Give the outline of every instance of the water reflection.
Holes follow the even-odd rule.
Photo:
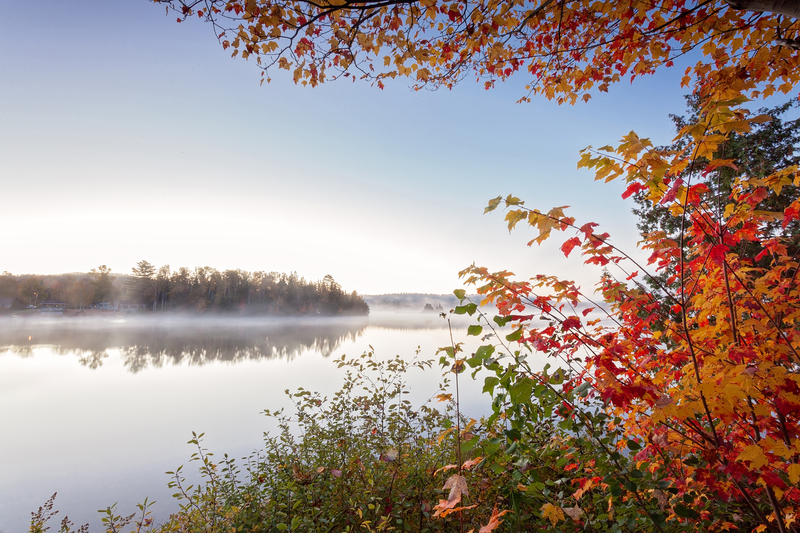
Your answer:
[[[212,361],[237,362],[262,359],[291,359],[309,350],[329,357],[343,342],[359,338],[369,323],[367,318],[342,318],[249,320],[201,319],[180,320],[176,319],[137,319],[93,321],[33,320],[11,320],[0,322],[0,349],[24,357],[31,356],[35,347],[49,346],[53,352],[63,355],[77,355],[81,364],[92,369],[100,368],[112,349],[118,353],[128,371],[136,373],[148,367],[160,367],[169,364],[203,365]]]

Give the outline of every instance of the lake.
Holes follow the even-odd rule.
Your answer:
[[[194,450],[186,443],[194,432],[205,433],[204,443],[218,458],[225,454],[240,459],[260,447],[264,432],[273,429],[262,411],[290,405],[283,391],[300,387],[329,394],[338,389],[345,371],[332,362],[340,355],[358,356],[373,347],[377,356],[414,358],[437,359],[436,348],[451,344],[446,322],[434,314],[387,314],[356,318],[188,319],[158,317],[93,319],[41,318],[0,320],[0,477],[0,533],[27,532],[31,513],[57,491],[56,508],[61,511],[49,524],[54,531],[65,514],[77,525],[89,522],[92,531],[100,531],[100,516],[96,511],[118,502],[117,514],[130,514],[145,497],[156,500],[153,517],[161,520],[177,508],[165,472],[183,464],[187,473],[197,469],[187,461]],[[437,366],[432,370],[410,374],[411,400],[420,403],[435,393],[442,374]],[[481,384],[464,379],[462,383],[462,410],[477,417],[488,412],[488,399],[480,395]],[[461,321],[453,326],[453,336],[473,352],[480,340],[466,335],[466,326],[474,322]]]

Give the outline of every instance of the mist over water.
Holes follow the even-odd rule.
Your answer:
[[[438,315],[420,314],[379,313],[368,317],[301,317],[257,318],[162,316],[95,318],[32,318],[20,319],[6,318],[0,321],[0,354],[15,354],[25,357],[32,356],[36,348],[46,346],[57,355],[77,355],[81,364],[93,369],[101,366],[111,351],[117,351],[127,369],[135,373],[149,367],[157,368],[171,364],[203,365],[215,361],[234,363],[248,360],[269,359],[293,359],[303,353],[311,351],[328,358],[346,341],[353,341],[360,337],[368,326],[407,331],[446,328],[448,323]],[[467,323],[464,318],[455,319],[455,328]]]
[[[204,443],[219,459],[224,453],[241,458],[259,448],[263,433],[272,429],[261,411],[288,406],[284,391],[300,387],[330,395],[340,387],[344,371],[333,362],[343,354],[354,357],[373,348],[378,357],[437,359],[436,349],[450,344],[450,329],[436,313],[406,313],[375,313],[368,317],[326,318],[259,318],[159,316],[60,317],[0,318],[0,453],[0,533],[27,531],[30,514],[57,490],[56,507],[78,524],[89,522],[93,532],[100,526],[97,511],[119,501],[118,511],[130,513],[145,496],[156,500],[155,517],[165,517],[176,508],[164,472],[183,464],[189,474],[196,470],[187,460],[193,451],[186,443],[193,431],[205,433]],[[432,396],[442,376],[437,367],[408,376],[412,399],[418,404]],[[462,383],[465,411],[477,411],[482,404],[479,382]],[[453,334],[456,342],[467,341],[467,350],[479,340],[464,333],[472,317],[454,317]]]

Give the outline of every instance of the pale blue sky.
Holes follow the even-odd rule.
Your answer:
[[[402,80],[382,91],[365,83],[335,82],[313,89],[293,85],[287,72],[274,72],[272,84],[260,86],[256,64],[233,58],[215,41],[212,29],[198,20],[179,24],[160,7],[144,0],[83,0],[28,3],[0,0],[0,238],[0,271],[48,273],[86,271],[103,263],[125,274],[141,258],[160,265],[296,272],[311,280],[331,273],[346,289],[367,293],[402,292],[449,292],[458,286],[457,271],[474,262],[494,269],[509,268],[521,274],[560,273],[579,278],[579,264],[559,261],[553,247],[525,249],[530,233],[508,236],[500,214],[481,215],[489,197],[514,193],[540,209],[566,204],[580,221],[596,220],[621,244],[631,247],[637,237],[629,205],[619,199],[623,185],[594,183],[589,172],[575,170],[580,148],[614,143],[631,129],[658,142],[669,142],[673,132],[667,113],[683,111],[680,66],[651,77],[613,86],[610,94],[598,94],[587,104],[560,107],[539,97],[530,104],[517,104],[524,78],[488,92],[469,80],[452,91],[412,92]]]

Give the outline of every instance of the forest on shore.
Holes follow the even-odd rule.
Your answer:
[[[174,271],[167,265],[158,268],[146,261],[139,261],[129,274],[115,274],[105,265],[84,273],[73,273],[53,275],[15,275],[5,271],[0,277],[0,308],[11,311],[39,306],[46,301],[66,304],[67,308],[81,310],[101,307],[117,309],[123,301],[128,309],[138,304],[138,312],[236,313],[250,315],[367,315],[370,307],[356,291],[346,292],[329,274],[319,281],[308,281],[294,272],[289,274],[263,271],[250,272],[239,269],[220,271],[212,267],[180,268]]]

